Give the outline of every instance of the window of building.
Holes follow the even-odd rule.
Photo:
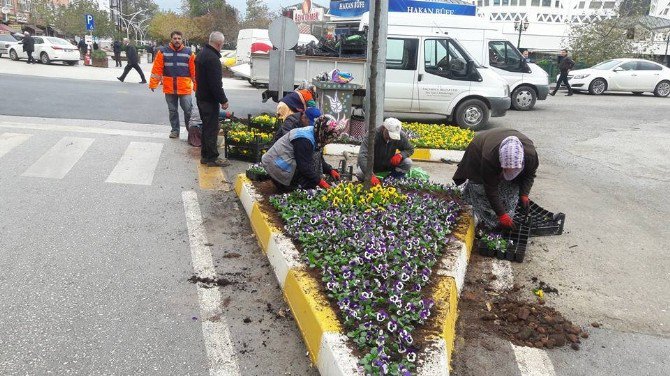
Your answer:
[[[519,0],[519,6],[524,6],[526,5],[526,1],[528,0]]]
[[[555,7],[557,8],[561,8],[561,4],[560,0],[556,0],[555,3]]]
[[[509,6],[509,0],[502,0],[502,5],[505,6]]]
[[[387,48],[386,61],[387,69],[406,70],[415,70],[417,63],[418,39],[403,39],[391,38],[387,40]]]
[[[616,4],[616,3],[612,1],[608,1],[603,3],[603,9],[614,9]]]
[[[589,9],[600,9],[602,6],[602,2],[598,1],[592,1],[589,5]]]
[[[483,6],[483,2],[482,0],[478,0],[477,2],[477,6],[481,7]]]
[[[513,6],[517,6],[517,0],[511,0],[511,5]]]
[[[583,1],[579,2],[578,7],[578,9],[584,9],[585,5],[585,3],[586,2]]]
[[[501,2],[501,0],[493,0],[493,5],[495,6],[499,6]]]
[[[542,0],[542,6],[545,7],[551,7],[552,0]]]
[[[531,6],[538,6],[539,8],[540,4],[540,0],[531,0]]]

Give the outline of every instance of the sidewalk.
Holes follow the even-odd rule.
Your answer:
[[[81,60],[77,66],[70,66],[57,62],[47,65],[39,63],[35,64],[27,64],[25,60],[13,61],[3,56],[0,60],[0,74],[8,74],[55,78],[83,80],[112,81],[117,81],[116,77],[120,76],[123,71],[123,67],[114,67],[115,63],[111,58],[109,61],[109,68],[101,68],[88,66],[84,66]],[[245,81],[237,79],[225,78],[223,80],[225,89],[245,90],[243,89],[256,90]],[[139,82],[140,78],[135,69],[131,70],[126,79],[127,83]],[[140,65],[148,82],[152,68],[152,64],[142,62]],[[123,64],[124,68],[126,63],[124,60]]]

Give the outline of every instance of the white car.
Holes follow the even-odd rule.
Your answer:
[[[667,97],[670,93],[670,68],[651,61],[642,59],[621,58],[604,61],[590,68],[570,71],[568,75],[568,80],[573,90],[580,91],[587,91],[591,94],[598,95],[608,92],[631,92],[638,95],[644,92],[650,92],[659,97]]]
[[[33,53],[33,57],[44,64],[48,64],[53,61],[62,61],[70,66],[79,63],[80,55],[77,47],[68,41],[60,38],[44,36],[35,36],[35,50]],[[21,41],[19,43],[9,46],[9,55],[12,60],[27,59],[27,55],[23,50],[23,45]]]

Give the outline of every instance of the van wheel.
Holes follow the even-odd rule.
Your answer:
[[[464,128],[468,128],[475,131],[485,127],[489,118],[489,110],[485,103],[478,99],[468,99],[459,105],[456,111],[456,121],[459,126]]]
[[[533,88],[526,86],[520,86],[515,89],[512,93],[511,98],[512,106],[515,110],[522,111],[526,111],[531,110],[534,106],[536,102],[537,96],[535,91]]]

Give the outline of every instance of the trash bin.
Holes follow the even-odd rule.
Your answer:
[[[354,91],[361,88],[359,84],[341,84],[328,81],[320,81],[314,80],[313,83],[316,88],[319,108],[323,114],[328,114],[339,120],[346,120],[350,119],[352,112],[352,103]]]

